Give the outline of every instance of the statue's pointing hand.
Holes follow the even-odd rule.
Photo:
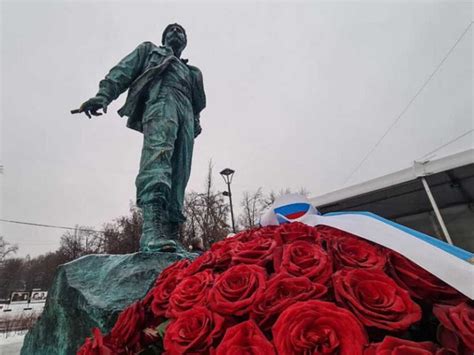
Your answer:
[[[103,97],[99,96],[95,96],[82,104],[79,109],[73,110],[70,112],[73,114],[80,113],[84,112],[89,119],[93,117],[90,116],[99,116],[103,114],[104,113],[107,113],[107,104],[108,106],[107,100]],[[101,109],[102,109],[103,113],[99,112],[97,111]]]

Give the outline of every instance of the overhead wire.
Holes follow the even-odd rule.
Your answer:
[[[446,143],[443,144],[432,151],[431,151],[420,158],[415,160],[418,161],[422,160],[427,157],[428,157],[449,145],[453,143],[466,136],[474,131],[474,129],[471,129],[451,140]]]
[[[376,149],[388,134],[399,121],[402,117],[408,110],[416,99],[425,88],[428,85],[444,63],[448,58],[472,26],[473,22],[472,20],[466,28],[458,38],[454,44],[448,51],[447,53],[435,68],[434,70],[425,81],[423,84],[391,124],[385,131],[375,144],[364,157],[357,165],[345,180],[344,183],[345,185],[350,179],[359,169]]]
[[[0,222],[4,222],[23,225],[34,226],[39,227],[50,228],[68,230],[73,230],[90,232],[99,233],[105,233],[105,231],[102,231],[88,228],[72,227],[54,225],[46,224],[35,223],[31,222],[21,221],[14,220],[0,219]]]

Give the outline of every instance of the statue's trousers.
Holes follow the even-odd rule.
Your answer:
[[[184,221],[183,206],[185,188],[190,175],[194,136],[194,118],[192,106],[186,86],[181,87],[172,83],[168,84],[162,82],[150,90],[143,117],[143,128],[144,140],[139,173],[136,179],[137,201],[139,207],[164,201],[169,221],[180,223]]]

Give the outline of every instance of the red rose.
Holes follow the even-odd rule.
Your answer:
[[[370,344],[368,348],[365,350],[364,355],[434,355],[449,354],[443,349],[439,349],[438,346],[431,342],[416,342],[397,338],[389,336],[386,336],[382,342],[378,343]]]
[[[92,332],[93,334],[93,339],[87,337],[84,344],[77,350],[77,355],[111,355],[119,353],[111,344],[107,344],[107,342],[98,328],[93,328]]]
[[[185,270],[183,275],[186,276],[190,276],[207,269],[212,269],[214,266],[216,262],[216,258],[214,253],[210,251],[208,251],[203,254],[195,259]]]
[[[243,264],[253,264],[258,265],[264,267],[269,263],[273,263],[273,254],[277,244],[275,240],[267,238],[260,237],[248,242],[244,243],[239,242],[235,244],[232,257],[232,265]]]
[[[268,330],[274,323],[282,311],[286,309],[291,305],[299,301],[305,301],[311,299],[318,299],[324,296],[328,289],[323,285],[311,282],[307,277],[294,277],[284,274],[277,274],[267,282],[265,292],[256,300],[251,312],[251,317],[256,320],[259,326],[264,330]]]
[[[233,242],[241,242],[243,243],[248,242],[253,240],[257,237],[255,236],[259,229],[257,228],[254,228],[246,230],[240,232],[229,238],[227,238]]]
[[[164,270],[157,279],[155,285],[147,294],[143,300],[143,304],[148,307],[151,306],[152,313],[157,317],[163,317],[165,314],[168,307],[169,297],[179,283],[183,279],[186,268],[190,265],[190,260],[184,259],[173,264]]]
[[[252,320],[249,320],[236,325],[227,330],[224,337],[216,350],[216,355],[240,355],[244,354],[249,355],[262,355],[260,354],[271,355],[276,353],[271,342],[268,341],[262,332]]]
[[[210,270],[205,270],[203,271],[183,279],[177,286],[171,294],[169,300],[169,305],[166,314],[166,318],[176,318],[178,314],[191,308],[194,306],[199,305],[206,306],[208,294],[214,282],[214,276]]]
[[[176,262],[175,262],[163,270],[158,277],[155,283],[155,286],[165,281],[169,278],[181,273],[183,271],[187,269],[187,268],[191,263],[191,261],[187,259],[183,259]]]
[[[338,307],[332,303],[313,300],[311,301],[299,302],[291,306],[282,313],[272,328],[274,345],[279,354],[329,354],[352,355],[359,355],[363,353],[363,349],[367,342],[367,336],[363,327],[351,312],[345,309]]]
[[[259,238],[267,238],[274,239],[274,232],[279,227],[275,226],[268,226],[266,227],[249,229],[238,233],[228,240],[235,241],[244,243],[252,241]]]
[[[201,306],[197,306],[187,311],[180,313],[177,318],[168,325],[165,332],[164,343],[164,347],[166,354],[170,355],[177,354],[192,353],[209,354],[210,349],[213,345],[223,334],[224,319],[218,314],[212,312],[206,308]]]
[[[142,331],[145,327],[145,310],[141,302],[135,302],[120,313],[116,322],[110,333],[110,334],[114,341],[122,347],[126,347],[130,349],[134,349],[137,353],[141,348],[141,337]]]
[[[434,315],[439,319],[440,323],[438,330],[438,340],[443,346],[451,350],[456,351],[461,354],[466,353],[472,354],[474,351],[474,308],[467,303],[462,303],[456,306],[451,306],[435,305],[433,309]]]
[[[333,275],[333,281],[334,291],[337,302],[352,311],[355,315],[365,326],[388,330],[389,331],[399,331],[407,329],[410,325],[420,320],[422,315],[420,307],[416,303],[412,301],[408,292],[400,287],[389,277],[379,270],[352,269],[350,270],[342,270]]]
[[[230,268],[216,278],[214,285],[209,294],[209,305],[211,309],[221,314],[229,316],[241,316],[247,314],[252,306],[255,300],[260,294],[264,292],[265,283],[267,276],[263,268],[256,265],[248,265],[242,264]]]
[[[326,284],[332,275],[332,262],[330,256],[318,245],[302,240],[298,240],[283,247],[283,254],[281,258],[276,255],[274,260],[276,273],[277,272],[287,273],[294,276],[304,276],[315,282],[322,284]]]
[[[348,233],[337,236],[327,236],[325,239],[328,246],[328,249],[333,259],[335,269],[338,270],[344,268],[384,269],[386,261],[386,256],[384,251],[378,246]]]
[[[273,238],[277,241],[279,245],[286,244],[298,240],[303,240],[312,243],[318,242],[318,237],[317,229],[315,228],[299,222],[294,222],[292,223],[286,223],[281,225],[275,230],[275,234]]]
[[[235,238],[230,238],[214,243],[211,247],[210,253],[211,253],[214,260],[213,270],[217,272],[220,271],[226,270],[229,266],[232,260],[233,250],[234,246],[239,242],[232,240]]]
[[[259,228],[259,235],[264,238],[269,238],[274,239],[275,237],[275,231],[280,227],[278,226],[265,226],[267,227],[263,227]]]
[[[457,304],[467,299],[465,296],[430,273],[409,260],[403,256],[393,251],[389,251],[389,273],[398,284],[409,291],[412,297],[423,300],[424,302],[431,303]]]
[[[151,309],[153,313],[156,317],[163,317],[166,313],[169,303],[169,298],[171,294],[182,279],[181,275],[173,278],[169,278],[165,281],[152,289],[147,296],[144,301],[147,305],[150,299],[151,301]]]

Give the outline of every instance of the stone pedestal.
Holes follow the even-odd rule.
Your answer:
[[[48,294],[48,298],[42,315],[34,327],[27,334],[21,351],[22,355],[55,354],[68,355],[75,354],[77,349],[91,333],[91,328],[98,327],[105,333],[111,329],[120,311],[136,300],[142,298],[151,287],[160,272],[172,263],[186,257],[191,259],[195,254],[157,253],[139,253],[120,255],[88,255],[66,264],[59,266],[53,284]]]

